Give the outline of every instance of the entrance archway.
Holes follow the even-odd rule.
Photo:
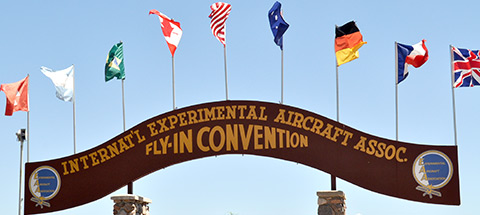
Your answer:
[[[196,105],[176,110],[156,116],[141,123],[95,148],[73,155],[53,160],[26,164],[25,213],[44,213],[73,207],[93,201],[107,195],[131,182],[158,170],[172,165],[205,157],[233,154],[243,154],[263,156],[299,163],[334,175],[344,180],[369,190],[387,195],[410,200],[431,203],[456,205],[460,204],[458,179],[457,146],[437,146],[403,143],[371,135],[311,112],[286,105],[255,101],[222,101]]]

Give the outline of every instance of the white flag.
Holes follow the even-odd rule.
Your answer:
[[[41,66],[41,72],[51,79],[56,89],[56,95],[60,100],[67,101],[72,101],[74,89],[74,65],[62,70],[55,71],[46,67]]]

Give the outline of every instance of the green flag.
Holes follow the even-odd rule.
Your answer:
[[[105,80],[106,82],[114,78],[115,77],[118,79],[125,79],[125,72],[123,58],[123,44],[124,43],[120,42],[119,43],[113,46],[110,51],[107,58],[105,68]]]

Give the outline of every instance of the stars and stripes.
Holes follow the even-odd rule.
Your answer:
[[[212,11],[209,17],[211,20],[210,26],[212,30],[213,35],[225,46],[226,44],[225,27],[225,23],[230,13],[231,9],[231,5],[227,3],[219,2],[212,4],[210,7]]]
[[[463,87],[472,87],[480,84],[480,54],[479,50],[473,50],[458,48],[452,46],[453,60],[452,65],[453,63],[453,72],[452,70],[454,76],[453,85],[454,88]]]

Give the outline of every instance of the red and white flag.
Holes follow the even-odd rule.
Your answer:
[[[212,4],[210,7],[212,11],[209,17],[211,20],[210,26],[212,30],[213,35],[225,46],[226,44],[225,27],[225,23],[230,13],[231,9],[231,5],[227,3],[219,2]]]
[[[179,43],[183,32],[180,26],[180,23],[175,21],[171,19],[165,15],[154,9],[150,10],[149,14],[154,14],[158,15],[161,25],[164,36],[172,55],[173,57],[175,52],[175,51]]]
[[[6,96],[6,105],[5,114],[6,116],[10,116],[16,111],[29,111],[28,98],[28,87],[29,75],[25,78],[17,82],[8,84],[4,84],[0,85],[0,91],[4,92]]]

